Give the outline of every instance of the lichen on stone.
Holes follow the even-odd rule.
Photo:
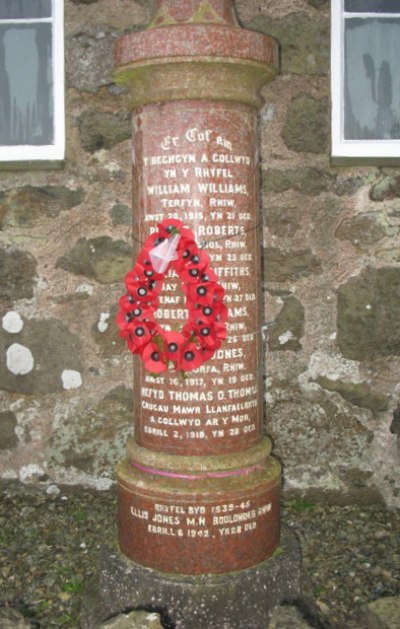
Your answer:
[[[76,335],[72,334],[62,322],[55,319],[37,320],[27,319],[23,328],[18,334],[11,334],[0,328],[0,354],[7,356],[7,362],[0,363],[0,389],[13,393],[39,396],[63,391],[63,385],[61,375],[65,369],[82,371],[81,354],[81,341]],[[16,352],[11,355],[10,351],[15,346],[22,347],[24,352],[21,369]],[[26,361],[32,356],[32,364]]]

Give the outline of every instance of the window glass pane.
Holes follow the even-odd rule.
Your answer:
[[[0,25],[0,145],[7,145],[30,144],[34,145],[49,144],[53,142],[53,126],[52,67],[51,24],[47,23],[28,25]]]
[[[35,18],[40,18],[51,17],[52,13],[51,0],[0,0],[0,19]]]
[[[345,73],[344,96],[345,109],[344,124],[344,139],[400,139],[400,76],[398,70],[398,61],[400,57],[400,19],[369,19],[346,19],[345,24]]]
[[[345,11],[350,12],[370,12],[383,13],[381,12],[390,13],[400,13],[400,0],[345,0]]]

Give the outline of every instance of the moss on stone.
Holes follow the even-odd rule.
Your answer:
[[[115,86],[113,82],[114,61],[113,54],[117,38],[121,35],[121,31],[106,23],[100,17],[103,12],[104,2],[102,7],[97,10],[97,6],[93,7],[92,12],[94,16],[94,20],[82,18],[78,29],[66,29],[66,47],[68,63],[66,65],[66,74],[68,87],[79,91],[78,96],[80,100],[79,111],[83,110],[87,95],[98,93],[102,87],[107,86],[111,91]],[[70,16],[74,23],[74,15],[79,20],[78,16],[82,9],[73,10]],[[135,30],[135,25],[131,24],[128,29]],[[104,102],[105,92],[99,98]],[[84,0],[80,0],[80,4],[89,4]],[[113,99],[114,101],[117,93],[114,88]],[[124,15],[127,27],[129,18]],[[114,108],[110,99],[110,109]],[[94,104],[93,97],[88,101]]]
[[[43,187],[25,186],[20,188],[13,188],[0,193],[0,228],[7,226],[29,227],[44,218],[54,218],[61,212],[80,204],[83,200],[84,196],[84,192],[82,188],[76,190],[72,190],[64,186],[51,186]]]
[[[15,429],[17,425],[17,419],[14,413],[10,411],[0,412],[0,450],[11,449],[15,447],[18,443],[18,439],[16,434]]]
[[[132,212],[131,208],[126,205],[121,203],[117,203],[112,207],[110,211],[110,215],[112,219],[113,226],[124,225],[131,226],[132,222]]]
[[[298,206],[288,206],[284,205],[283,207],[278,206],[274,207],[268,207],[266,211],[265,222],[269,230],[272,233],[282,238],[292,238],[301,227],[301,215]]]
[[[37,262],[33,256],[28,252],[13,248],[5,250],[0,248],[0,273],[1,277],[0,288],[0,300],[10,301],[27,298],[32,298],[35,284]]]
[[[296,250],[285,250],[272,247],[264,249],[265,273],[265,278],[267,282],[275,281],[278,282],[296,279],[307,276],[314,273],[321,273],[321,265],[319,259],[314,255],[310,249]]]
[[[400,262],[400,248],[398,247],[388,247],[390,248],[385,248],[378,251],[376,254],[379,259],[385,260],[388,262]]]
[[[275,20],[266,16],[257,16],[246,26],[252,29],[263,32],[276,38],[280,42],[281,51],[282,73],[325,75],[329,70],[329,59],[330,53],[329,44],[330,40],[329,31],[329,21],[325,19],[312,19],[306,14],[302,12],[293,12],[279,20]]]
[[[319,9],[329,4],[329,0],[307,0],[309,4],[315,8]]]
[[[400,196],[400,176],[394,177],[386,176],[373,185],[370,191],[370,196],[371,200],[381,202],[387,199],[395,198]]]
[[[315,168],[300,168],[296,169],[269,169],[263,172],[263,193],[280,193],[290,189],[293,189],[301,193],[312,196],[316,196],[322,192],[329,190],[332,178],[333,176],[319,169]]]
[[[83,400],[79,408],[65,415],[58,431],[52,434],[47,454],[50,466],[73,467],[88,474],[93,474],[97,476],[114,476],[114,467],[125,451],[127,437],[132,432],[133,400],[133,391],[123,386],[118,386],[111,390],[100,400]]]
[[[351,279],[339,288],[337,302],[337,342],[343,356],[356,360],[372,360],[381,356],[400,355],[400,290],[400,268],[392,267],[385,267],[380,269],[368,268],[356,277]]]
[[[388,406],[388,400],[387,396],[381,393],[373,391],[367,383],[356,383],[348,381],[339,380],[333,380],[324,376],[320,376],[315,380],[320,386],[329,391],[336,392],[353,405],[369,409],[375,413],[386,410]]]
[[[127,387],[123,385],[120,385],[108,392],[104,399],[105,402],[115,402],[126,408],[129,411],[133,411],[133,404],[134,400],[133,393],[133,389]]]
[[[385,596],[367,604],[364,609],[365,614],[364,619],[366,623],[366,627],[373,629],[395,629],[399,626],[400,610],[400,596]]]
[[[302,92],[293,98],[289,106],[282,132],[282,138],[289,149],[298,152],[323,153],[327,150],[329,133],[329,107],[326,99],[317,100],[306,92]]]
[[[262,182],[262,186],[264,194],[278,194],[286,191],[292,189],[303,194],[311,196],[316,196],[324,192],[331,192],[340,196],[354,194],[365,182],[365,178],[359,175],[346,177],[332,171],[314,167],[304,167],[306,168],[286,169],[280,169],[270,168],[263,171]]]
[[[101,149],[109,149],[117,144],[130,138],[131,136],[131,122],[129,114],[121,113],[115,114],[93,110],[88,110],[81,114],[78,121],[78,124],[82,147],[88,152],[93,153]]]
[[[341,240],[348,240],[361,246],[368,246],[377,242],[386,236],[390,234],[390,227],[385,215],[382,213],[367,212],[351,218],[345,219],[341,222],[335,232],[335,237]]]
[[[103,236],[91,239],[81,238],[74,244],[70,251],[57,260],[56,266],[76,275],[81,275],[99,282],[105,284],[121,281],[126,273],[132,267],[132,251],[130,246],[125,242],[121,240],[114,240],[108,236]]]
[[[323,395],[318,399],[311,400],[292,390],[286,399],[278,400],[269,413],[269,423],[271,434],[274,439],[276,456],[285,461],[286,478],[298,478],[307,476],[307,487],[323,487],[324,491],[334,490],[338,488],[339,469],[346,469],[358,466],[365,468],[365,452],[373,438],[373,431],[362,423],[362,411],[355,407],[353,413],[340,399],[333,396]]]
[[[282,309],[271,328],[268,339],[268,346],[270,350],[286,350],[297,351],[301,350],[300,338],[304,335],[304,308],[301,302],[295,296],[291,296],[284,300],[284,304]]]

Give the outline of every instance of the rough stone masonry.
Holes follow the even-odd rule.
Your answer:
[[[400,171],[397,167],[367,166],[332,167],[329,152],[329,3],[324,0],[236,0],[237,15],[243,26],[274,36],[281,44],[281,75],[263,90],[265,105],[260,113],[265,315],[269,325],[265,390],[268,430],[276,440],[275,452],[285,461],[285,488],[289,490],[399,504],[399,395],[400,330],[398,322],[400,265],[399,222]],[[2,477],[109,486],[132,427],[131,361],[113,322],[122,276],[131,266],[130,187],[130,122],[125,93],[114,84],[112,51],[117,38],[148,23],[154,5],[140,0],[65,0],[65,22],[67,85],[67,154],[63,169],[0,171],[1,284],[0,291],[0,470]]]

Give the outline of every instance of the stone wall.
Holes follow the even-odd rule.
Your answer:
[[[399,452],[400,418],[400,319],[399,168],[330,166],[329,3],[325,0],[236,0],[237,11],[243,26],[276,36],[281,46],[281,75],[264,90],[265,105],[260,114],[264,240],[265,313],[268,326],[266,369],[267,430],[275,440],[275,452],[284,462],[285,489],[322,492],[327,496],[386,501],[400,506]],[[3,477],[110,486],[117,460],[123,457],[132,417],[131,358],[118,334],[113,320],[124,274],[131,266],[131,170],[130,119],[126,97],[112,82],[112,49],[118,36],[141,27],[149,20],[153,2],[146,0],[66,0],[67,160],[61,170],[0,171],[1,286],[0,369],[0,470]]]

